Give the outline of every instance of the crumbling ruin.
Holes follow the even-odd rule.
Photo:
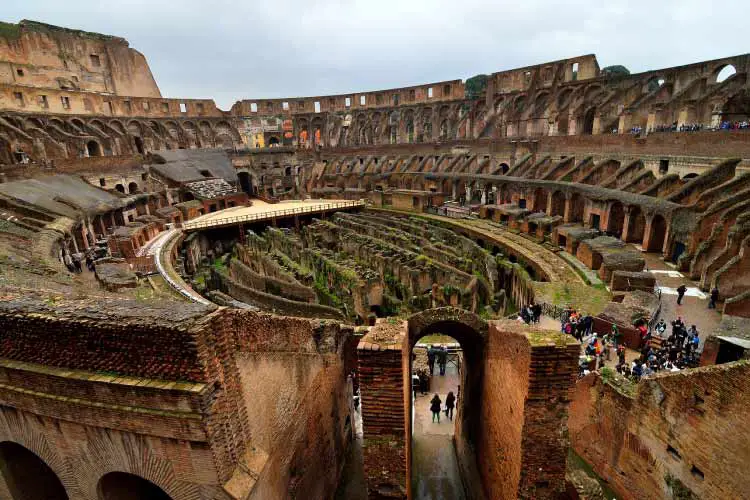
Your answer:
[[[335,498],[358,432],[362,431],[363,492],[369,498],[412,498],[412,353],[419,338],[438,333],[455,337],[465,361],[453,443],[468,498],[577,498],[578,492],[600,490],[578,471],[566,471],[570,447],[624,498],[742,498],[750,489],[746,468],[750,445],[735,433],[745,415],[750,279],[748,270],[750,163],[750,54],[627,75],[601,71],[593,54],[487,75],[470,93],[462,80],[343,95],[273,99],[243,99],[224,112],[210,99],[163,98],[144,57],[121,38],[26,21],[2,25],[0,40],[0,497],[66,499],[138,498],[215,499]],[[699,368],[657,375],[636,387],[597,373],[575,381],[581,345],[570,336],[509,320],[520,308],[536,302],[550,321],[571,305],[592,316],[599,332],[617,324],[633,350],[644,342],[635,325],[655,319],[663,303],[652,259],[696,283],[695,290],[718,290],[722,322],[703,344]],[[717,75],[730,66],[736,73],[720,82]]]

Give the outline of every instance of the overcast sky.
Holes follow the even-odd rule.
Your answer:
[[[636,72],[750,52],[747,24],[750,14],[750,0],[570,0],[565,2],[553,0],[283,0],[73,0],[2,0],[2,21],[15,22],[26,19],[125,37],[132,47],[145,54],[164,97],[213,98],[221,108],[228,109],[237,99],[308,96],[391,88],[467,77],[595,52],[601,67],[619,63]]]

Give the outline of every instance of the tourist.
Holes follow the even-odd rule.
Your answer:
[[[73,257],[73,263],[75,268],[75,272],[78,273],[82,273],[81,256],[80,254],[75,254]]]
[[[540,304],[534,304],[532,307],[533,313],[534,323],[539,323],[542,312],[542,308]]]
[[[662,337],[664,333],[666,330],[667,326],[663,318],[661,318],[655,327],[656,332],[659,337]]]
[[[442,402],[437,393],[432,397],[430,409],[432,413],[432,422],[434,423],[437,417],[437,422],[440,423],[440,414]]]
[[[69,272],[75,272],[75,268],[70,253],[66,252],[63,259],[66,266]]]
[[[619,330],[616,324],[613,323],[611,329],[612,338],[614,343],[615,347],[616,348],[622,344],[622,335],[623,335]]]
[[[447,363],[447,353],[448,355],[447,349],[445,345],[441,345],[440,349],[437,352],[437,359],[440,371],[440,375],[444,377]]]
[[[710,298],[708,308],[711,309],[715,309],[716,307],[716,303],[719,297],[719,293],[718,289],[715,285],[710,293]]]
[[[681,284],[677,289],[678,298],[677,301],[677,305],[681,305],[682,300],[687,290],[687,287],[683,284]]]
[[[428,345],[427,353],[428,361],[430,376],[433,376],[434,372],[434,366],[436,358],[436,352],[433,348],[432,345]]]
[[[446,397],[446,408],[445,412],[447,417],[452,421],[453,414],[455,405],[455,401],[456,399],[453,392],[451,390]]]

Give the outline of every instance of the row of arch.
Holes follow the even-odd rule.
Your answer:
[[[0,442],[0,468],[10,500],[68,500],[69,497],[61,480],[48,464],[37,455],[22,445],[9,441]],[[170,496],[157,485],[137,475],[119,471],[112,471],[102,476],[97,483],[98,500],[171,500]]]

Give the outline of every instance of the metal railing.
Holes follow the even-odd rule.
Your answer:
[[[338,209],[365,206],[365,200],[358,200],[356,201],[346,201],[317,205],[298,207],[290,209],[276,210],[268,212],[261,212],[239,216],[216,219],[204,221],[190,222],[183,223],[183,229],[187,231],[203,228],[212,227],[217,227],[242,223],[254,222],[282,217],[293,216]]]

